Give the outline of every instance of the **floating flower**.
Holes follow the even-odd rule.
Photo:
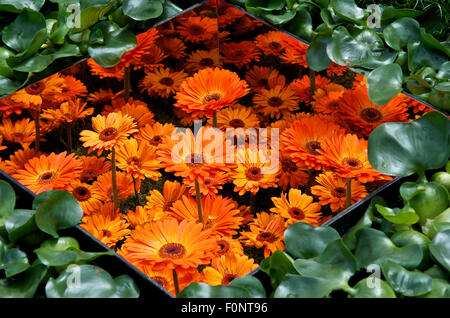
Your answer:
[[[92,214],[83,218],[83,224],[80,226],[85,229],[103,243],[109,247],[115,247],[118,242],[126,238],[131,232],[125,220],[118,215],[114,217],[110,215],[105,214],[101,213],[92,213]]]
[[[342,66],[337,64],[333,62],[331,62],[331,64],[327,67],[326,72],[327,75],[330,76],[342,76],[350,69],[346,66]]]
[[[105,158],[100,158],[93,156],[80,156],[79,158],[81,162],[81,167],[80,182],[87,182],[95,180],[98,176],[103,174],[111,170],[111,164],[109,161],[105,161]]]
[[[13,122],[10,118],[4,118],[0,127],[0,133],[7,142],[14,143],[20,143],[24,148],[28,148],[31,143],[35,141],[35,128],[34,121],[32,121],[28,118],[17,120]]]
[[[268,67],[256,65],[246,73],[245,79],[249,85],[254,91],[259,92],[263,89],[269,89],[274,88],[277,86],[285,87],[286,81],[285,76],[279,73],[278,69],[272,69]]]
[[[254,263],[254,259],[249,259],[248,256],[242,255],[231,255],[229,256],[222,256],[218,258],[213,259],[212,266],[209,266],[203,269],[202,274],[204,278],[204,282],[210,285],[216,286],[219,285],[229,285],[229,283],[235,279],[246,275],[253,270],[259,266]]]
[[[124,75],[124,66],[122,63],[118,63],[118,64],[112,67],[108,68],[103,67],[98,64],[91,58],[90,58],[86,61],[89,66],[92,74],[97,76],[101,79],[110,78],[114,78],[120,81],[123,79]]]
[[[270,209],[270,211],[276,213],[286,219],[286,227],[297,222],[304,222],[316,226],[320,225],[321,214],[321,206],[319,203],[313,202],[313,197],[302,193],[301,190],[291,188],[286,197],[286,194],[282,192],[281,197],[271,197],[275,207]]]
[[[345,209],[347,188],[347,179],[340,177],[332,172],[326,172],[316,177],[316,180],[319,185],[311,187],[311,193],[319,198],[321,206],[329,204],[332,212],[336,212]],[[360,184],[357,180],[351,180],[351,204],[355,203],[367,196],[367,192],[364,186]]]
[[[180,72],[175,72],[168,68],[160,68],[158,69],[147,73],[140,83],[141,91],[145,91],[151,96],[157,95],[163,98],[167,98],[176,92],[181,84],[187,78],[187,74],[182,71]]]
[[[189,17],[180,21],[181,25],[177,26],[176,28],[179,33],[179,36],[183,38],[185,41],[189,41],[194,43],[198,43],[203,41],[207,41],[211,39],[217,35],[218,30],[217,19],[206,17],[196,16],[198,17]]]
[[[263,88],[260,93],[255,94],[253,98],[253,102],[259,111],[263,113],[266,116],[270,116],[270,118],[279,118],[284,113],[288,113],[293,111],[298,108],[298,100],[294,92],[290,88],[286,88],[281,86],[277,86],[269,90]]]
[[[17,102],[31,105],[36,107],[40,107],[44,101],[51,101],[56,95],[61,93],[65,84],[65,80],[57,74],[52,75],[32,84],[10,96],[12,99]]]
[[[111,171],[99,176],[97,180],[93,184],[94,187],[100,195],[103,202],[110,202],[113,198],[112,173]],[[118,194],[118,198],[121,200],[128,198],[130,195],[134,194],[134,188],[132,176],[124,172],[116,171]],[[137,179],[136,186],[138,192],[140,188],[140,183]]]
[[[113,89],[104,89],[100,88],[98,91],[89,94],[86,99],[87,101],[95,103],[99,103],[103,104],[108,103],[112,101],[116,94],[111,90]]]
[[[243,247],[239,240],[228,237],[221,237],[216,240],[216,245],[217,243],[218,248],[215,252],[215,256],[218,257],[226,255],[228,256],[235,255],[243,255],[244,253]]]
[[[135,124],[136,122],[136,127],[138,130],[149,124],[153,124],[155,122],[154,118],[154,114],[145,106],[139,104],[133,103],[126,103],[120,110],[120,111],[123,115],[127,115],[134,119]]]
[[[221,59],[224,63],[233,64],[237,67],[240,68],[244,66],[248,66],[251,62],[260,60],[260,52],[256,46],[253,41],[242,41],[240,42],[228,42],[221,44],[220,50],[221,52]]]
[[[278,56],[282,55],[284,50],[283,39],[288,36],[283,33],[279,31],[270,31],[266,33],[258,35],[255,39],[256,46],[263,51],[264,55],[273,55]]]
[[[69,184],[68,190],[75,198],[83,209],[84,215],[88,215],[95,212],[99,210],[100,206],[102,205],[101,196],[97,189],[93,186],[89,184],[76,181],[74,181]]]
[[[59,154],[52,153],[49,155],[42,155],[38,157],[31,158],[24,166],[24,168],[17,171],[13,176],[16,179],[25,186],[37,194],[49,190],[65,190],[73,180],[79,177],[81,169],[81,162],[72,154],[67,155],[65,151]]]
[[[181,198],[186,191],[186,186],[176,181],[165,181],[163,187],[163,193],[157,190],[150,190],[150,195],[146,197],[147,201],[146,207],[150,210],[154,211],[155,215],[155,220],[159,220],[164,216],[170,211],[173,203]]]
[[[67,101],[71,99],[87,96],[87,89],[83,82],[79,80],[73,76],[67,75],[61,75],[61,78],[64,79],[65,83],[62,88],[62,92],[56,95],[56,103],[59,103]]]
[[[186,112],[195,116],[205,112],[207,117],[212,117],[213,112],[236,103],[238,98],[245,96],[249,92],[245,81],[239,79],[236,73],[224,69],[214,68],[216,69],[208,68],[201,70],[192,77],[187,78],[180,87],[179,91],[175,97],[177,101],[174,106],[180,108]]]
[[[295,93],[299,101],[304,103],[307,105],[311,105],[312,98],[310,80],[309,76],[305,75],[300,79],[295,79],[289,86]],[[316,89],[322,88],[323,90],[329,83],[330,85],[330,80],[327,78],[319,75],[315,75],[315,81]]]

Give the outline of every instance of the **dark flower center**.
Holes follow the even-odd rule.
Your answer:
[[[245,123],[240,119],[232,119],[229,123],[230,126],[234,128],[243,128],[245,127]]]
[[[207,95],[203,98],[202,103],[206,105],[207,104],[211,101],[219,101],[222,97],[222,95],[218,93],[212,93]]]
[[[236,50],[238,51],[234,51],[232,54],[232,57],[235,58],[240,58],[246,55],[245,54],[242,50]]]
[[[23,133],[18,132],[14,132],[13,135],[14,138],[19,139],[23,139],[24,135]]]
[[[363,109],[360,113],[360,117],[365,121],[369,123],[375,123],[379,122],[383,119],[383,115],[382,114],[378,109],[370,107]]]
[[[52,172],[46,172],[39,176],[39,182],[42,183],[50,183],[51,181],[55,176],[56,175]]]
[[[293,207],[289,208],[288,212],[291,217],[298,220],[301,220],[305,218],[305,213],[300,209],[296,207]]]
[[[97,177],[99,173],[94,169],[84,171],[81,175],[81,178],[80,178],[83,182],[91,180]]]
[[[332,195],[335,197],[342,197],[346,196],[346,189],[343,187],[337,187],[332,190]]]
[[[358,159],[354,158],[344,158],[342,162],[343,165],[347,166],[352,169],[359,169],[363,167],[363,166],[362,162]]]
[[[259,241],[272,243],[277,240],[276,239],[275,235],[271,232],[262,232],[258,234],[256,238]]]
[[[283,103],[282,99],[278,97],[272,97],[268,99],[268,104],[273,107],[278,107],[282,105]]]
[[[87,201],[91,196],[91,194],[88,188],[81,186],[76,188],[75,188],[73,192],[74,197],[79,201]]]
[[[253,181],[259,181],[263,176],[259,167],[251,167],[246,170],[246,176],[248,180]]]
[[[105,129],[100,133],[99,138],[100,140],[105,141],[110,141],[116,138],[118,134],[118,130],[116,128],[110,127]]]
[[[309,141],[305,146],[307,152],[312,155],[319,155],[321,154],[317,151],[321,149],[320,142],[318,141]]]
[[[191,27],[190,25],[189,32],[193,35],[200,35],[204,32],[204,28],[200,27],[202,26],[196,25],[192,25]]]
[[[222,255],[226,254],[229,250],[230,246],[230,243],[225,240],[217,240],[216,242],[220,249],[219,248],[218,254]]]
[[[178,259],[183,258],[186,254],[187,253],[186,249],[182,244],[178,243],[168,243],[164,245],[159,249],[158,253],[161,258],[167,258]]]
[[[150,139],[149,142],[151,144],[155,146],[159,145],[162,141],[162,137],[160,135],[156,135]]]
[[[238,275],[234,274],[227,274],[223,277],[222,281],[222,285],[229,285],[230,282],[239,277]]]
[[[155,276],[151,277],[151,279],[158,283],[160,285],[164,288],[167,289],[169,287],[169,283],[168,283],[167,279],[163,278],[165,277],[158,276]]]
[[[282,166],[282,170],[286,172],[294,172],[298,170],[298,168],[296,164],[295,164],[291,158],[286,157],[282,157],[281,162]]]
[[[33,95],[39,95],[45,88],[45,84],[41,82],[37,82],[37,83],[32,84],[29,86],[25,88],[25,90],[28,94]]]
[[[172,201],[169,201],[165,202],[165,203],[163,207],[163,211],[170,211],[171,206],[172,208],[172,203],[173,203]]]
[[[269,48],[276,50],[280,50],[282,47],[282,45],[278,42],[270,42],[269,44]]]
[[[103,236],[111,237],[110,236],[112,235],[111,231],[110,231],[106,229],[102,229]]]
[[[213,59],[209,58],[205,58],[201,59],[199,63],[200,65],[205,67],[209,67],[214,65],[214,63]]]
[[[172,86],[174,83],[173,79],[169,77],[164,77],[159,80],[159,83],[166,86]]]
[[[138,167],[139,168],[143,167],[142,166],[142,160],[139,158],[135,156],[131,157],[127,160],[128,165],[134,165]]]
[[[268,85],[268,79],[266,78],[263,78],[259,79],[257,83],[258,83],[258,86],[263,87],[267,87]]]
[[[202,166],[203,158],[203,154],[191,153],[192,154],[185,159],[190,161],[186,162],[187,166],[192,169],[201,168]]]

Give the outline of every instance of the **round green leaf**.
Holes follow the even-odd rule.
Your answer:
[[[416,10],[407,8],[394,8],[393,6],[389,6],[384,8],[383,9],[381,18],[382,22],[387,21],[393,19],[405,17],[409,17],[413,18],[422,14],[424,13],[420,10]]]
[[[352,273],[356,272],[357,266],[356,260],[354,256],[344,243],[342,239],[338,239],[338,240],[331,242],[319,256],[312,259],[322,264],[329,264],[335,266],[339,266],[343,268]]]
[[[286,26],[286,30],[308,41],[310,41],[313,35],[313,27],[311,14],[306,10],[299,10],[296,14],[293,20]]]
[[[395,50],[399,51],[406,46],[409,41],[415,41],[419,40],[420,36],[420,27],[419,23],[415,20],[406,16],[395,21],[386,27],[383,31],[384,38],[387,44]]]
[[[115,278],[114,282],[116,286],[116,293],[109,297],[114,298],[138,298],[140,293],[140,292],[138,287],[132,278],[127,275],[122,275]]]
[[[255,10],[260,11],[260,10],[267,11],[271,11],[280,10],[284,8],[285,4],[285,0],[247,0],[245,3],[246,7],[250,12]]]
[[[248,295],[252,298],[267,298],[266,293],[264,287],[260,281],[254,277],[253,276],[245,275],[247,276],[240,277],[236,279],[232,280],[228,286],[230,286],[234,288],[241,288],[247,291]]]
[[[327,280],[322,278],[302,276],[297,275],[287,274],[284,279],[276,289],[274,293],[274,298],[322,298],[327,296],[331,293],[330,287]]]
[[[306,58],[309,68],[315,71],[321,71],[325,69],[330,65],[331,61],[327,54],[327,45],[331,38],[331,35],[317,35],[312,41],[306,52]]]
[[[371,101],[378,105],[384,105],[389,102],[392,98],[402,91],[403,77],[403,73],[401,67],[397,64],[394,63],[381,66],[375,69],[368,74],[367,79],[367,85],[368,95]]]
[[[319,255],[324,251],[328,244],[340,238],[339,233],[334,229],[330,227],[315,227],[309,224],[301,222],[296,222],[287,228],[284,234],[284,238],[287,252],[296,258],[311,258]]]
[[[16,198],[15,193],[10,184],[2,180],[0,180],[0,225],[3,225],[13,212],[16,200]],[[1,82],[0,80],[0,84],[1,86]]]
[[[16,13],[20,12],[25,8],[27,8],[36,11],[40,11],[45,2],[45,0],[0,0],[0,10],[5,11],[13,12]]]
[[[429,112],[418,119],[410,123],[385,123],[379,126],[371,133],[368,143],[368,155],[369,161],[373,168],[382,173],[394,176],[408,176],[416,172],[422,173],[428,169],[436,169],[445,165],[450,155],[450,140],[449,136],[450,128],[450,120],[442,114],[438,112]]]
[[[403,230],[394,234],[391,238],[392,241],[396,246],[401,247],[413,244],[418,244],[422,249],[423,259],[419,267],[423,268],[428,266],[430,260],[429,251],[428,247],[431,241],[428,237],[421,233],[413,230]]]
[[[5,273],[7,278],[14,276],[23,272],[27,270],[30,266],[27,256],[24,252],[17,248],[14,248],[7,250],[3,258]]]
[[[75,226],[80,222],[83,215],[83,212],[81,207],[75,198],[69,192],[58,190],[52,190],[50,195],[46,199],[37,206],[35,216],[36,226],[44,232],[56,237],[58,236],[57,231]]]
[[[433,278],[432,280],[433,284],[433,289],[428,293],[419,297],[428,298],[450,298],[450,285],[446,280]]]
[[[37,289],[46,275],[47,275],[47,267],[41,264],[35,264],[26,271],[12,278],[2,279],[0,281],[0,298],[29,298],[33,297]]]
[[[445,268],[450,272],[450,229],[448,229],[438,233],[433,239],[429,247],[431,253],[434,258]]]
[[[13,56],[14,54],[12,51],[5,47],[0,47],[0,76],[9,77],[13,77],[14,74],[13,71],[6,61],[9,57]]]
[[[285,275],[289,273],[293,274],[296,273],[295,269],[293,265],[294,261],[289,255],[282,251],[277,250],[269,257],[264,259],[260,264],[260,269],[271,277],[272,285],[276,286],[284,279]]]
[[[396,292],[405,296],[411,296],[409,297],[420,296],[426,294],[432,290],[433,286],[432,278],[424,273],[419,272],[409,271],[404,268],[400,265],[390,261],[386,261],[381,263],[381,267],[383,275],[389,284]]]
[[[397,208],[391,208],[385,207],[381,205],[376,205],[377,211],[387,220],[395,224],[406,225],[411,225],[416,223],[419,221],[419,217],[416,213],[415,210],[406,205],[403,209]]]
[[[356,23],[362,23],[362,20],[365,16],[365,11],[356,5],[354,0],[330,0],[330,7],[334,10],[337,15],[346,20]]]
[[[281,25],[286,23],[292,20],[296,15],[297,11],[293,10],[286,10],[280,14],[276,14],[271,12],[266,12],[262,11],[261,14],[263,18],[267,20],[271,23],[275,25]]]
[[[108,0],[80,0],[80,8],[81,10],[79,20],[81,25],[73,27],[70,31],[70,33],[77,33],[85,30],[97,23],[112,7],[114,5],[114,1]]]
[[[437,78],[442,80],[449,79],[450,79],[450,61],[446,61],[448,62],[444,62],[439,69],[438,73],[436,77]]]
[[[443,63],[448,62],[448,57],[444,53],[432,48],[427,47],[420,41],[415,41],[413,42],[408,42],[407,46],[408,58],[408,68],[410,72],[414,72],[421,67],[425,66],[429,66],[435,69],[439,69]]]
[[[155,18],[159,16],[163,13],[163,6],[161,1],[154,1],[156,0],[151,1],[145,0],[124,0],[122,4],[123,14],[127,15],[135,20],[141,21]]]
[[[442,271],[442,268],[436,264],[435,264],[423,272],[428,275],[434,279],[434,278],[443,279],[447,279],[447,275],[443,269]]]
[[[360,65],[363,61],[367,60],[370,54],[370,47],[367,45],[359,42],[354,39],[344,27],[340,26],[334,30],[331,40],[327,46],[327,53],[329,58],[336,63],[340,65],[347,66],[351,66]]]
[[[20,238],[38,229],[35,223],[34,218],[35,210],[15,210],[10,217],[5,223],[5,228],[8,233],[8,239],[12,242],[16,242]]]
[[[366,278],[360,281],[355,285],[354,290],[355,288],[355,294],[351,297],[356,298],[396,298],[396,294],[389,285],[384,281],[376,277]]]

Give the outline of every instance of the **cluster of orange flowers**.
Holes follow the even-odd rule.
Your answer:
[[[21,148],[0,162],[0,168],[36,193],[53,189],[69,190],[83,207],[84,215],[82,226],[172,293],[196,280],[214,285],[227,284],[257,267],[257,262],[244,253],[244,246],[260,250],[267,256],[278,249],[284,249],[283,234],[287,226],[298,221],[320,225],[345,208],[349,182],[351,203],[361,200],[379,183],[391,179],[374,170],[369,164],[367,154],[367,137],[376,126],[389,121],[407,121],[426,108],[401,94],[382,107],[369,101],[364,78],[358,75],[346,86],[331,81],[349,72],[346,68],[333,64],[325,71],[315,76],[315,91],[311,91],[311,80],[307,74],[306,45],[249,17],[233,7],[225,5],[220,8],[220,33],[214,16],[214,5],[207,4],[138,36],[138,46],[124,55],[119,64],[112,68],[102,68],[91,59],[87,61],[91,76],[74,71],[81,68],[77,65],[70,70],[35,83],[0,101],[0,110],[3,115],[0,127],[0,151],[5,152],[6,146],[20,144]],[[234,162],[210,160],[225,155],[215,151],[211,158],[194,146],[200,144],[204,150],[209,144],[199,132],[196,136],[189,128],[178,141],[170,138],[177,128],[172,124],[157,121],[159,114],[151,111],[156,104],[172,105],[178,122],[187,128],[196,119],[222,130],[229,128],[279,128],[281,144],[270,151],[279,153],[279,169],[270,171],[269,154],[250,147],[237,151]],[[35,120],[39,122],[41,140],[53,140],[65,130],[70,138],[75,128],[82,145],[76,152],[45,153],[29,147],[36,139]],[[149,184],[149,180],[163,180],[162,190],[153,189],[146,193],[146,202],[137,204],[133,209],[115,207],[113,201],[113,181],[117,182],[118,198],[124,200],[140,193],[143,184]],[[126,101],[122,92],[101,85],[117,86],[130,68],[140,94],[136,92]],[[254,196],[261,193],[272,196],[273,205],[262,211],[255,211]],[[245,32],[252,32],[242,41],[235,41]],[[29,110],[30,116],[21,118],[23,109]],[[218,55],[217,36],[222,41]],[[100,77],[104,82],[92,81],[92,77]]]

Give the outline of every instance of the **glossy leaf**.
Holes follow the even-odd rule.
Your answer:
[[[355,291],[354,295],[351,296],[354,298],[396,298],[396,295],[393,289],[389,285],[389,284],[379,278],[375,277],[366,278],[358,282],[354,287]]]
[[[70,30],[71,33],[77,33],[87,29],[95,24],[111,9],[114,4],[114,1],[108,0],[80,0],[80,7],[81,11],[79,21],[80,19],[80,27],[76,26]]]
[[[424,295],[420,297],[427,298],[450,298],[450,285],[446,280],[433,278],[432,281],[433,286],[432,290],[428,293]]]
[[[331,60],[340,65],[347,66],[352,66],[359,65],[363,61],[367,59],[370,53],[370,48],[366,45],[355,40],[348,32],[344,27],[339,27],[335,29],[331,40],[327,46],[327,53]]]
[[[434,279],[434,278],[443,279],[447,279],[447,274],[441,267],[436,264],[435,264],[423,272],[428,275]]]
[[[354,273],[357,268],[357,264],[356,260],[354,256],[344,243],[342,239],[340,239],[330,243],[325,249],[319,256],[313,258],[312,260],[316,261],[322,264],[327,264],[340,267],[345,269],[346,271]]]
[[[17,248],[12,248],[6,251],[3,257],[3,261],[4,265],[3,265],[5,272],[7,278],[14,276],[23,272],[27,270],[30,266],[27,256],[24,252]]]
[[[414,209],[410,208],[408,205],[403,208],[390,208],[380,205],[376,205],[377,211],[387,220],[395,224],[406,225],[411,225],[416,223],[419,221],[419,217],[416,213]]]
[[[0,10],[5,11],[13,12],[16,13],[20,12],[25,8],[27,8],[36,11],[40,11],[45,2],[45,0],[0,0]]]
[[[413,230],[402,230],[397,232],[391,236],[391,240],[396,246],[401,247],[407,246],[412,244],[416,244],[420,246],[422,250],[423,255],[423,259],[418,268],[425,268],[429,266],[430,260],[429,245],[431,241],[428,237],[421,233]]]
[[[114,282],[116,286],[116,292],[111,296],[109,297],[114,298],[138,298],[140,293],[138,286],[136,284],[132,278],[127,275],[122,275],[115,278]]]
[[[0,298],[29,298],[33,297],[37,289],[47,273],[47,267],[41,264],[35,264],[26,271],[12,278],[0,279]]]
[[[397,64],[394,63],[381,66],[375,69],[368,74],[367,79],[367,89],[369,97],[371,101],[378,105],[384,105],[389,102],[392,98],[402,91],[403,77],[403,73],[401,67]]]
[[[330,227],[315,227],[309,224],[301,222],[296,222],[287,228],[284,234],[284,238],[287,252],[296,258],[311,258],[319,255],[324,251],[328,244],[340,238],[339,232]]]
[[[407,8],[394,8],[393,6],[390,6],[383,8],[381,18],[382,22],[387,21],[392,19],[396,19],[404,17],[408,17],[413,18],[417,16],[419,16],[424,13],[420,10],[416,10]]]
[[[153,0],[154,1],[142,0],[124,0],[122,4],[123,14],[127,15],[135,20],[141,21],[155,18],[159,16],[163,13],[163,6],[161,1]]]
[[[296,15],[297,11],[293,10],[287,10],[279,14],[277,14],[270,12],[263,12],[261,13],[262,17],[269,21],[271,23],[275,25],[281,25],[286,23],[292,20]]]
[[[349,21],[356,23],[362,23],[362,20],[365,16],[365,11],[356,5],[354,0],[330,0],[330,6],[334,11],[338,15],[342,18]]]
[[[9,78],[0,75],[0,96],[14,93],[16,90],[23,86],[26,82],[27,81],[22,82],[18,80],[13,80]],[[0,216],[0,223],[2,222]]]
[[[377,127],[370,135],[368,145],[368,155],[369,161],[373,168],[382,173],[395,176],[408,176],[414,173],[422,173],[428,169],[436,169],[445,165],[450,154],[450,140],[449,136],[450,126],[450,120],[438,112],[429,112],[413,122],[407,123],[385,123]]]
[[[445,268],[450,272],[450,229],[448,229],[438,233],[433,239],[429,247],[430,252],[435,259]]]
[[[10,217],[5,223],[5,228],[8,233],[8,237],[9,241],[14,243],[20,238],[38,229],[35,223],[34,218],[35,210],[15,210]]]
[[[75,198],[69,192],[58,190],[52,190],[50,195],[46,195],[46,200],[37,206],[35,217],[36,224],[40,230],[53,236],[54,237],[58,237],[57,231],[75,226],[80,222],[83,215],[83,212],[81,207]]]
[[[445,79],[449,79],[450,77],[450,61],[446,61],[448,62],[443,63],[439,69],[438,73],[436,76],[436,78],[443,80]]]
[[[438,227],[443,224],[450,224],[450,207],[435,217],[431,219],[428,219],[422,227],[422,232],[430,238],[432,239],[439,232]]]
[[[2,180],[0,180],[0,225],[3,225],[13,212],[16,200],[15,192],[14,191],[12,187],[6,182]],[[0,86],[1,84],[1,79],[0,81]]]
[[[292,21],[286,26],[286,30],[308,41],[310,41],[313,35],[313,27],[311,14],[306,10],[299,10],[296,14]]]
[[[288,274],[276,289],[274,293],[274,298],[322,298],[328,296],[331,291],[327,280],[322,278],[301,276],[297,275]]]
[[[398,51],[405,47],[409,41],[415,41],[419,40],[420,36],[420,27],[419,23],[415,20],[411,18],[407,17],[403,17],[393,22],[389,25],[383,30],[384,39],[389,46]]]
[[[381,269],[384,277],[391,287],[398,293],[402,295],[411,297],[424,295],[432,290],[433,286],[432,278],[424,273],[419,272],[409,271],[404,268],[400,265],[390,261],[386,261],[381,263]]]
[[[36,33],[28,47],[22,52],[21,53],[14,56],[9,57],[7,61],[8,65],[14,68],[14,66],[23,61],[27,59],[33,55],[40,49],[41,45],[47,41],[48,35],[47,31],[46,29],[42,29]]]
[[[13,77],[14,73],[10,66],[7,64],[6,60],[10,57],[14,55],[13,51],[12,51],[6,47],[0,47],[0,76],[9,77]]]
[[[0,269],[3,269],[4,265],[3,260],[4,260],[4,256],[8,249],[9,249],[7,245],[6,241],[1,235],[0,237]]]
[[[331,61],[327,54],[327,45],[331,38],[331,34],[319,34],[313,39],[308,48],[306,54],[306,58],[309,68],[315,71],[321,71],[326,69],[330,65]]]
[[[232,280],[228,286],[230,286],[234,288],[241,288],[247,291],[248,295],[252,298],[267,298],[266,293],[264,287],[260,281],[254,277],[252,276],[247,275],[242,277]]]
[[[429,182],[418,186],[418,190],[408,202],[408,203],[416,212],[420,218],[419,223],[423,225],[430,219],[434,218],[443,212],[450,204],[450,200],[448,192],[445,187],[438,183],[434,182]]]
[[[267,11],[282,10],[285,5],[285,0],[247,0],[245,4],[247,9],[251,11],[252,9],[254,10],[255,9]]]
[[[410,72],[414,72],[418,69],[423,66],[429,66],[434,68],[439,69],[443,63],[448,61],[448,57],[443,53],[437,50],[427,47],[420,41],[415,41],[413,42],[409,42],[407,46],[408,56],[408,68]]]
[[[286,274],[290,273],[292,274],[296,273],[295,269],[293,265],[294,261],[289,255],[282,251],[276,250],[272,255],[267,258],[263,259],[260,264],[260,269],[271,277],[272,285],[276,286],[283,280]]]

